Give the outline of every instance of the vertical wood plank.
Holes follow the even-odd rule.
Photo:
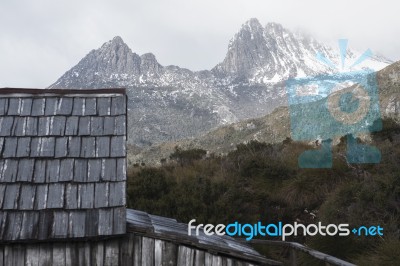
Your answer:
[[[206,252],[205,253],[205,265],[212,265],[212,255],[210,253]]]
[[[157,239],[155,239],[154,248],[154,257],[155,265],[162,265],[163,255],[163,247],[164,241]]]
[[[146,237],[142,237],[142,265],[147,266],[153,266],[154,264],[154,239]]]
[[[93,265],[99,266],[103,266],[104,264],[104,243],[103,241],[99,241],[92,244],[91,255]]]
[[[125,266],[130,266],[134,264],[134,235],[132,234],[126,234],[128,235],[121,240],[120,241],[120,261],[121,265]]]
[[[105,242],[105,259],[104,264],[108,266],[118,266],[119,264],[118,260],[119,256],[119,245],[118,240],[113,239],[112,241],[111,239],[106,241]]]
[[[4,265],[12,265],[12,249],[11,245],[5,245],[4,248]]]
[[[4,266],[4,246],[2,245],[0,245],[0,266]]]
[[[162,257],[163,257],[162,261],[162,265],[165,266],[172,266],[177,264],[178,247],[177,244],[167,241],[162,241],[164,242],[163,247],[162,253],[163,253]]]
[[[65,243],[53,243],[52,260],[53,265],[56,266],[65,266],[66,260],[66,256],[65,251],[66,247]]]
[[[72,243],[66,243],[65,256],[66,265],[74,265],[75,261],[74,256],[76,253],[74,250],[74,244]]]
[[[142,237],[138,236],[134,236],[134,264],[135,266],[139,266],[142,265]]]
[[[39,266],[39,247],[40,246],[31,244],[26,246],[26,265],[29,266]]]
[[[13,266],[24,266],[25,264],[25,246],[23,245],[19,245],[19,244],[17,245],[12,245],[13,251]]]
[[[77,242],[77,262],[79,263],[75,265],[79,265],[81,266],[85,265],[85,248],[84,243],[80,242]]]
[[[51,266],[52,264],[52,252],[51,245],[46,243],[42,244],[40,244],[39,251],[39,265],[44,266]]]
[[[90,242],[86,242],[84,245],[84,265],[90,266],[92,265],[91,260],[91,255],[90,257],[91,251],[91,247]]]
[[[234,264],[233,265],[233,260],[230,258],[226,258],[226,266],[233,266]]]
[[[222,258],[220,256],[212,255],[212,266],[222,266]]]
[[[197,266],[206,266],[205,261],[205,252],[201,250],[196,250],[195,253],[195,261],[194,265]]]
[[[177,265],[182,266],[190,266],[194,265],[194,250],[184,246],[179,246],[178,253],[178,258]]]

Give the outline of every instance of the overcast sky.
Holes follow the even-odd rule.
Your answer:
[[[258,18],[263,25],[271,21],[280,23],[289,29],[306,31],[322,41],[334,42],[337,38],[348,38],[352,47],[361,50],[370,48],[376,53],[380,53],[393,60],[400,60],[400,3],[394,0],[337,0],[333,1],[309,0],[129,0],[79,0],[60,1],[48,0],[3,0],[0,4],[0,87],[18,87],[41,88],[49,86],[90,51],[99,47],[105,42],[119,34],[134,52],[141,54],[148,52],[153,52],[162,65],[176,65],[194,70],[210,69],[224,58],[229,41],[244,22],[253,17]]]

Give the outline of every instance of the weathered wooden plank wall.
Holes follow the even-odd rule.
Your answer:
[[[130,233],[123,237],[109,239],[100,241],[76,242],[31,243],[11,244],[6,244],[0,245],[0,266],[22,266],[26,265],[33,266],[51,266],[55,265],[64,266],[87,266],[91,265],[100,266],[126,265],[149,266],[171,266],[175,265],[180,266],[246,266],[255,265],[238,259],[212,254],[206,251],[168,241],[146,237]]]

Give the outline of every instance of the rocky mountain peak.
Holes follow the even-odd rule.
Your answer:
[[[261,24],[257,18],[251,18],[243,24],[240,30],[241,31],[258,32],[263,30],[263,28]]]
[[[226,74],[244,75],[251,71],[254,67],[261,66],[265,63],[265,59],[264,55],[267,54],[263,27],[257,19],[253,18],[243,24],[240,30],[238,31],[230,42],[227,54],[223,62],[215,67],[214,71]]]
[[[147,53],[140,56],[141,62],[140,69],[142,74],[149,75],[159,74],[162,67],[158,62],[156,59],[155,55],[151,53]]]

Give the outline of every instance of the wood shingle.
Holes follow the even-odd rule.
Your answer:
[[[82,238],[117,235],[124,234],[126,229],[125,207],[126,153],[125,143],[126,137],[126,94],[122,91],[102,91],[98,94],[94,91],[73,91],[25,90],[15,89],[15,91],[0,90],[0,241],[15,241]]]

